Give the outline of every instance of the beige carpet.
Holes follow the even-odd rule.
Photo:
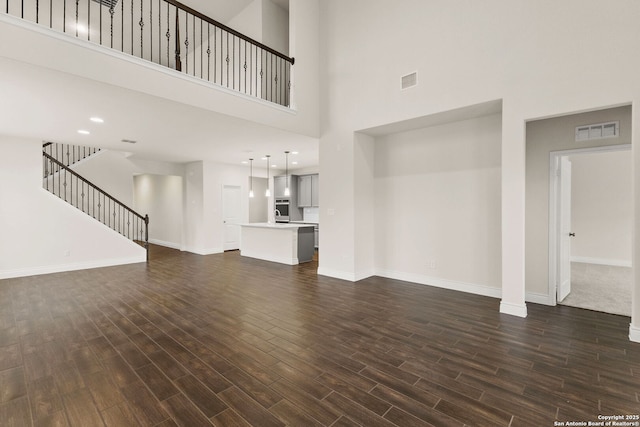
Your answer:
[[[571,273],[571,292],[560,304],[614,314],[631,316],[632,278],[632,268],[580,263],[573,262]]]

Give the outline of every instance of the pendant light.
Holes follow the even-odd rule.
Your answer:
[[[284,192],[284,195],[288,197],[289,195],[290,197],[289,179],[288,168],[288,159],[289,151],[285,151],[286,159],[286,165],[285,180],[286,184]]]
[[[270,197],[271,195],[270,189],[269,186],[269,177],[270,159],[270,155],[266,155],[267,163],[267,188],[265,193],[265,197]]]
[[[249,196],[250,198],[254,198],[253,185],[253,175],[252,168],[253,158],[249,159],[250,163],[250,187]]]

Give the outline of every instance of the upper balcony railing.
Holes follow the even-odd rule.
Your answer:
[[[3,12],[22,18],[61,32],[126,53],[239,92],[285,106],[290,106],[291,68],[294,63],[293,59],[214,20],[193,9],[174,0],[0,0],[5,3]]]

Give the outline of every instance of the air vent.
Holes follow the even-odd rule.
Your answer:
[[[417,72],[413,72],[413,73],[406,75],[402,77],[402,81],[401,83],[402,89],[406,89],[417,85]]]
[[[115,7],[118,2],[118,0],[91,0],[93,1],[107,7],[109,9],[114,8],[115,10]]]
[[[585,125],[576,127],[575,134],[575,141],[583,141],[595,139],[614,138],[619,136],[619,121],[611,122],[597,124]]]

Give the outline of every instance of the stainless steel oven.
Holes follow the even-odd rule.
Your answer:
[[[288,223],[290,219],[290,214],[289,210],[290,206],[290,203],[289,199],[275,199],[275,221],[282,223]]]

